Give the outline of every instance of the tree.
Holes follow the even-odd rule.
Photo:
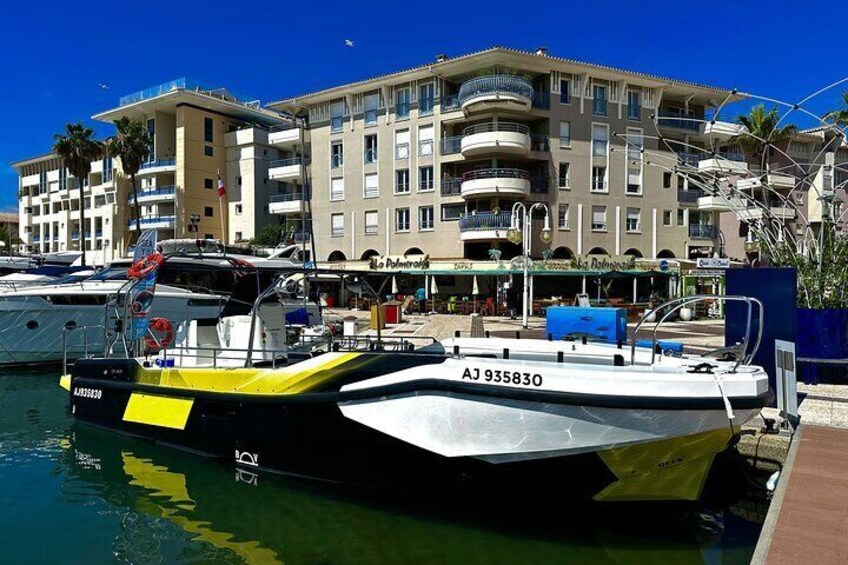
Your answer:
[[[66,124],[66,134],[55,134],[53,150],[63,162],[63,166],[78,180],[79,185],[80,231],[82,256],[81,261],[82,267],[86,266],[85,252],[86,248],[85,225],[85,213],[84,184],[91,170],[91,162],[103,157],[103,144],[95,139],[93,130],[80,123],[75,124]]]
[[[285,224],[268,224],[262,228],[261,232],[250,242],[254,245],[265,247],[275,247],[280,243],[285,241],[288,239],[290,230],[288,228]]]
[[[848,126],[848,91],[842,93],[842,103],[843,107],[841,109],[833,111],[825,115],[824,118],[826,121],[830,121],[834,124],[840,127],[844,127]]]
[[[141,235],[140,212],[138,200],[136,176],[143,162],[149,157],[152,140],[150,134],[142,122],[138,120],[133,120],[125,116],[115,122],[117,133],[108,143],[108,150],[109,154],[120,159],[122,170],[130,177],[133,197],[137,237]]]
[[[732,137],[730,143],[739,146],[747,154],[759,160],[761,169],[765,170],[772,152],[772,148],[779,144],[787,142],[797,133],[798,129],[795,125],[789,124],[779,127],[780,118],[776,107],[766,111],[765,106],[761,104],[752,108],[748,115],[738,115],[735,121],[747,130]]]

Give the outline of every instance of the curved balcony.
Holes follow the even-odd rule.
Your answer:
[[[483,196],[502,195],[519,196],[526,196],[530,194],[531,184],[528,172],[520,169],[504,168],[492,168],[471,171],[462,175],[461,194],[464,198]]]
[[[507,236],[507,232],[511,224],[511,212],[481,212],[479,213],[467,215],[459,219],[460,239],[464,241],[506,240]]]
[[[474,78],[466,81],[461,85],[459,92],[459,102],[464,112],[493,109],[516,109],[529,111],[533,104],[534,90],[530,82],[522,78],[511,75],[491,75]]]
[[[528,126],[522,124],[509,122],[491,122],[470,126],[464,129],[461,144],[461,154],[466,157],[495,152],[507,154],[525,156],[529,154],[531,149],[531,138]]]

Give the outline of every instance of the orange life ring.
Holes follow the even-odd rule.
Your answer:
[[[161,266],[164,262],[164,257],[161,253],[155,252],[133,264],[128,271],[128,276],[135,279],[139,280],[146,277]]]
[[[162,337],[157,340],[149,332],[144,339],[149,349],[154,350],[159,350],[167,347],[173,342],[173,325],[171,321],[166,318],[157,317],[150,320],[148,327],[149,331],[163,332]]]

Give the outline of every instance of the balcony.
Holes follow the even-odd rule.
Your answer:
[[[722,121],[715,121],[710,119],[704,126],[704,134],[718,140],[727,140],[734,136],[744,133],[745,129],[743,125]]]
[[[141,218],[140,223],[142,229],[173,229],[175,222],[175,215],[169,215],[167,216],[152,216]],[[136,230],[136,223],[134,219],[130,219],[128,222],[128,228],[131,232]]]
[[[685,205],[697,205],[698,201],[701,196],[701,192],[697,190],[678,190],[678,203]]]
[[[531,149],[531,139],[529,129],[526,125],[509,122],[489,122],[468,127],[464,129],[461,141],[461,154],[466,157],[481,155],[494,152],[513,155],[527,156]]]
[[[461,151],[461,146],[462,136],[455,136],[441,139],[441,155],[446,155],[459,154]]]
[[[275,194],[270,196],[269,201],[269,209],[270,213],[283,215],[290,214],[302,214],[306,212],[307,193],[303,192],[295,192],[297,193]]]
[[[747,174],[748,168],[744,154],[732,153],[721,153],[716,156],[700,160],[698,164],[698,168],[699,172],[725,174],[730,175]]]
[[[660,127],[695,132],[699,132],[703,125],[703,118],[699,118],[695,116],[684,116],[677,114],[664,114],[660,113],[658,117],[657,122]]]
[[[531,184],[528,172],[524,170],[507,168],[493,168],[470,171],[462,175],[461,193],[464,198],[495,195],[526,196],[530,194]]]
[[[257,144],[264,145],[268,144],[269,131],[266,128],[258,126],[251,126],[249,127],[243,127],[237,130],[225,133],[224,140],[225,146],[229,148]]]
[[[271,180],[283,181],[296,180],[302,180],[304,173],[304,167],[309,164],[309,157],[295,157],[293,158],[277,160],[269,162],[269,169],[268,173]]]
[[[454,196],[461,195],[461,191],[462,179],[458,178],[451,178],[447,179],[441,179],[441,196]]]
[[[511,212],[501,212],[497,213],[489,212],[480,212],[475,214],[471,214],[461,217],[458,222],[460,231],[460,240],[465,241],[500,240],[505,240],[507,236],[507,232],[511,225]]]
[[[713,240],[718,238],[718,227],[713,225],[699,224],[690,224],[689,229],[689,237],[693,239],[702,239]]]
[[[287,123],[274,126],[269,130],[268,137],[268,143],[273,146],[280,148],[290,147],[299,144],[301,140],[302,129],[298,124],[292,123]]]
[[[737,197],[732,197],[721,195],[702,195],[697,202],[697,210],[705,212],[721,212],[732,211],[736,212],[745,209],[747,205],[744,199]]]
[[[547,135],[541,134],[531,134],[531,151],[536,152],[550,152],[550,139]]]
[[[767,208],[763,203],[756,206],[752,205],[742,212],[738,213],[739,218],[746,221],[763,219],[765,218],[783,221],[796,219],[796,209],[792,206],[791,201],[784,201],[779,198],[769,198]]]
[[[795,188],[797,179],[791,175],[770,172],[751,170],[751,174],[759,175],[757,176],[737,180],[736,187],[740,190],[747,190],[764,186],[777,190],[789,190]]]
[[[699,153],[677,152],[679,166],[688,167],[698,168],[701,160],[703,159],[703,155]]]
[[[550,110],[550,93],[546,92],[535,92],[532,99],[532,108],[537,109],[546,110]]]
[[[441,111],[442,113],[459,110],[461,109],[461,105],[459,101],[459,94],[450,94],[448,95],[443,95],[441,99]]]
[[[175,157],[166,157],[143,163],[142,164],[139,171],[139,175],[154,174],[164,172],[175,172],[176,162]]]
[[[168,186],[164,186],[153,189],[143,190],[138,191],[138,200],[139,204],[144,203],[148,203],[158,201],[173,201],[175,198],[176,187],[172,185]],[[133,206],[134,203],[134,198],[131,192],[128,197],[128,203]]]
[[[459,102],[464,112],[498,109],[515,109],[529,111],[533,105],[534,90],[531,84],[525,79],[511,75],[490,75],[467,80],[461,85],[459,93]]]

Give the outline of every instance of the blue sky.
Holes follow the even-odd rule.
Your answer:
[[[54,134],[68,121],[85,121],[103,135],[110,134],[110,125],[92,123],[90,115],[117,104],[119,96],[184,75],[223,86],[266,102],[427,62],[441,52],[452,56],[496,45],[530,50],[544,44],[553,55],[732,88],[789,101],[797,100],[828,84],[848,76],[848,33],[834,2],[715,2],[712,9],[709,2],[655,1],[556,2],[546,1],[362,2],[338,1],[243,4],[213,0],[177,2],[18,2],[14,5],[6,2],[0,27],[0,64],[5,78],[0,89],[0,106],[5,114],[0,142],[0,209],[15,208],[17,179],[9,162],[48,151]],[[839,89],[813,102],[810,108],[820,114],[836,104]],[[343,45],[346,38],[355,41],[353,49]]]

